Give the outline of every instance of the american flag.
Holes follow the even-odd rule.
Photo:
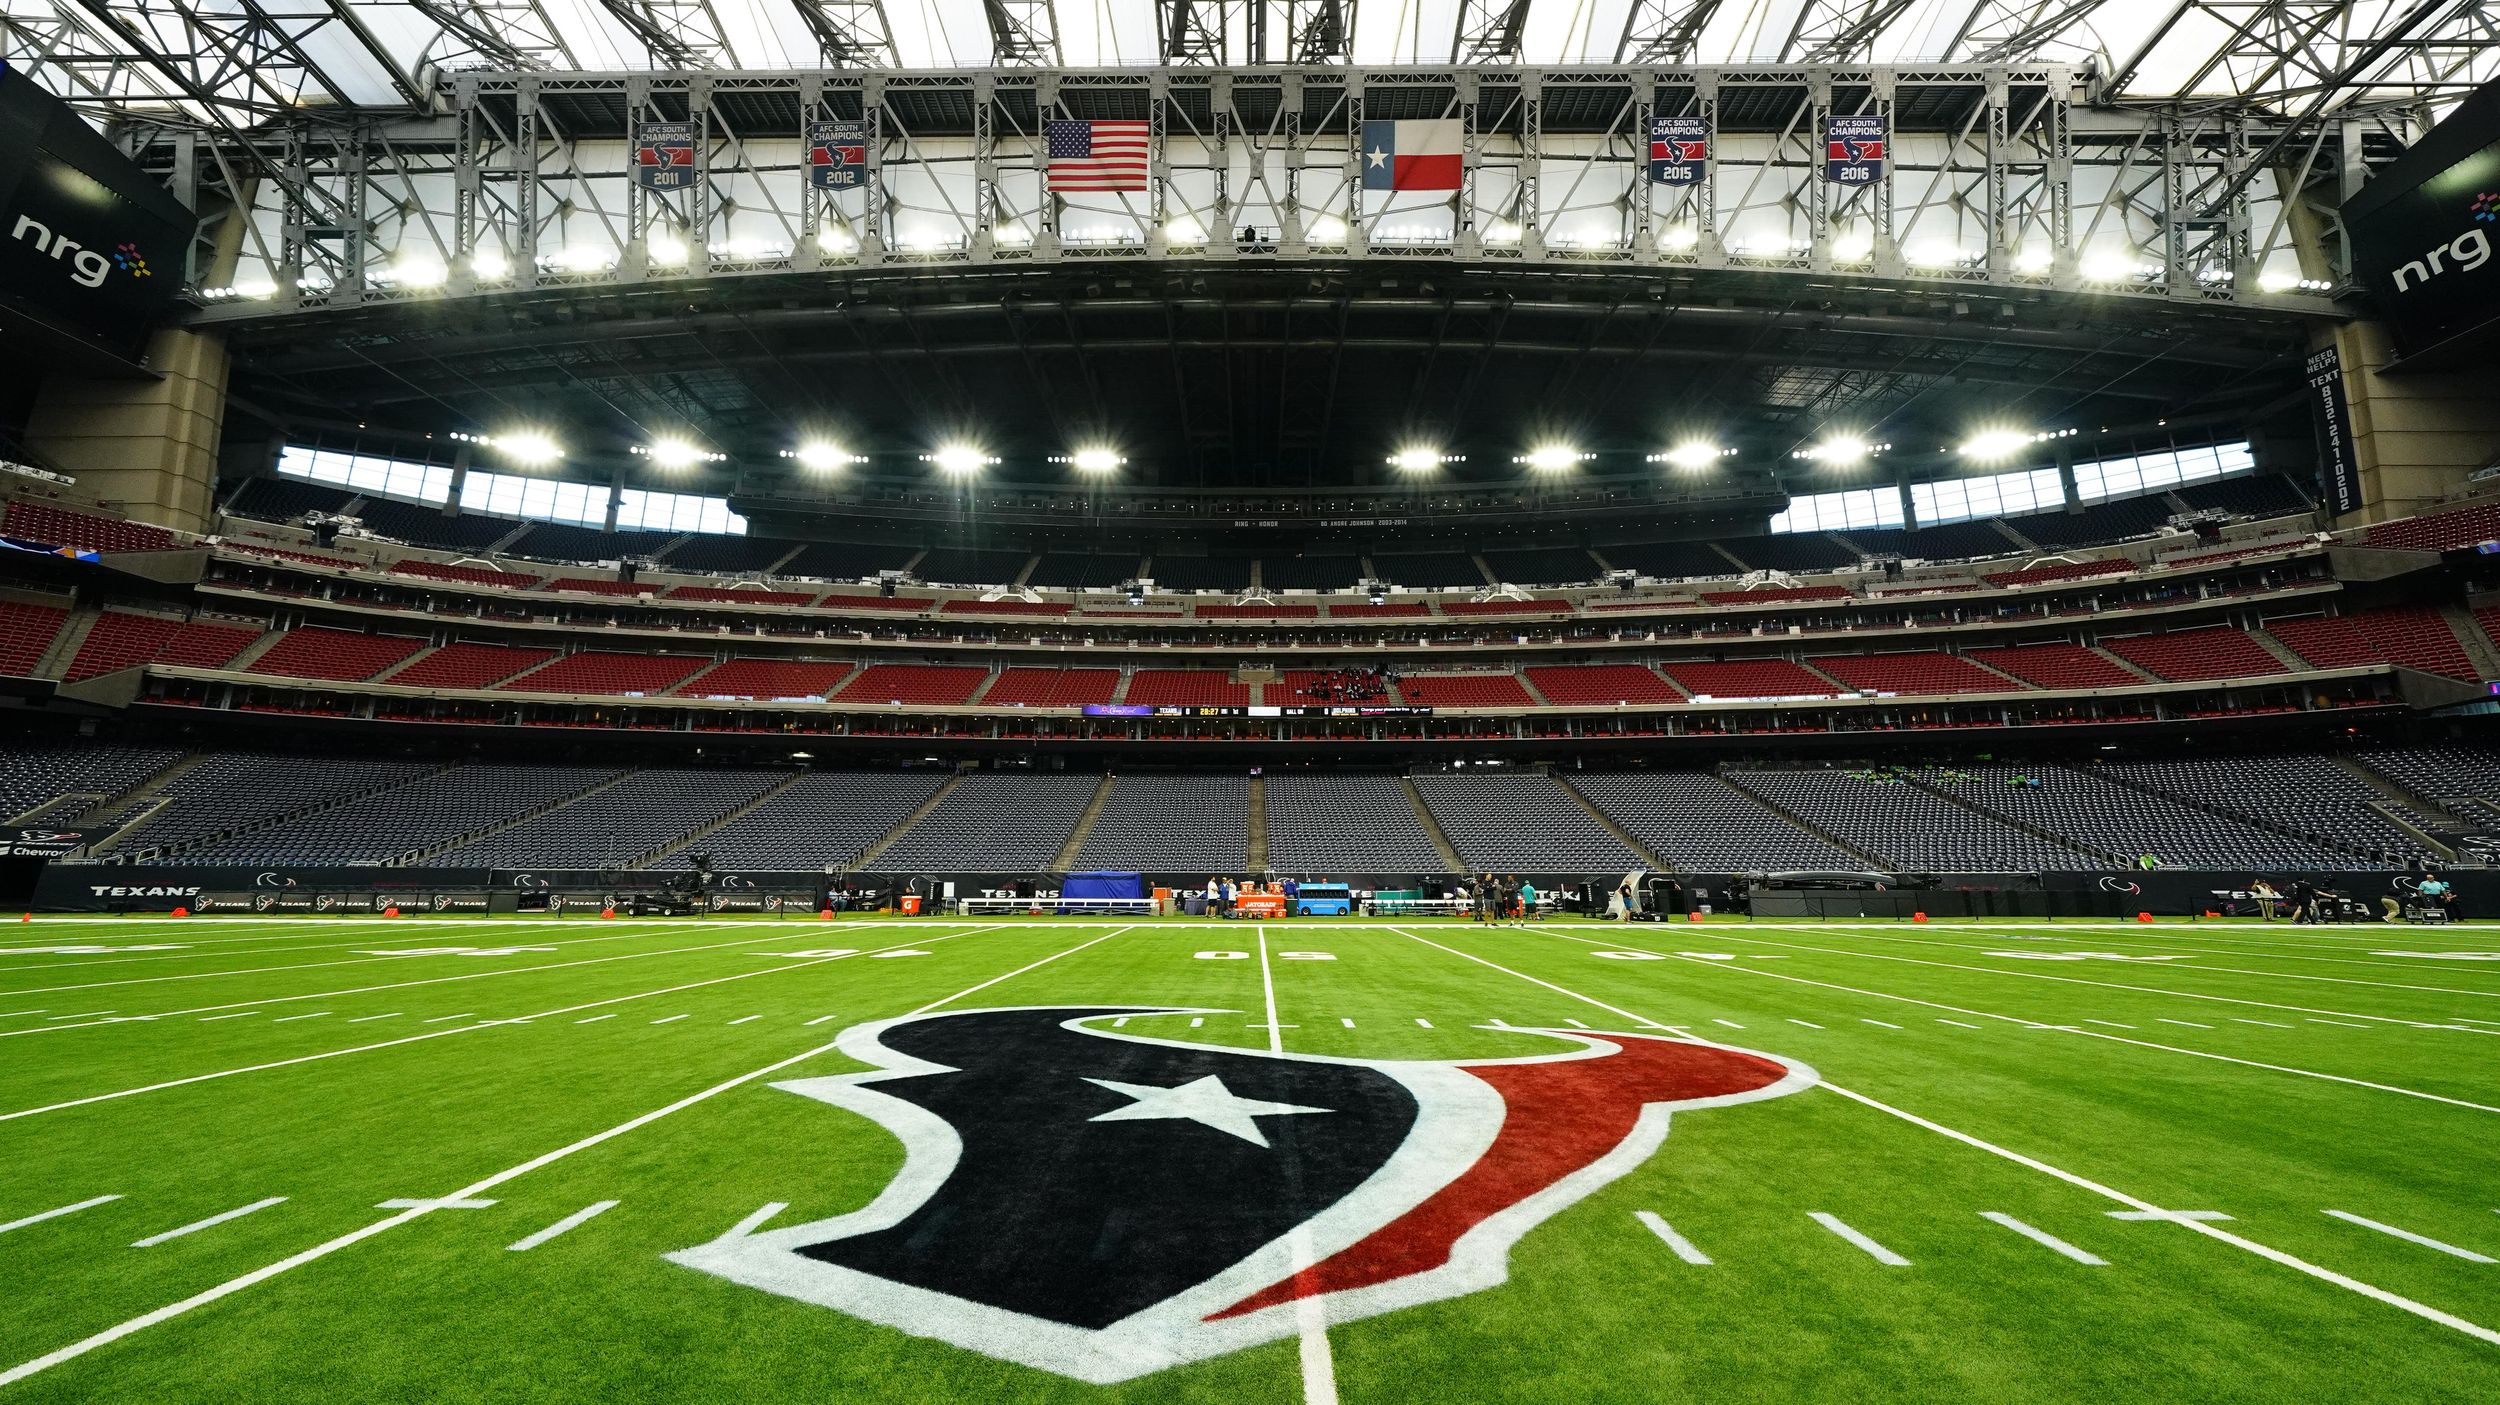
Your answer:
[[[1145,191],[1148,187],[1149,123],[1135,120],[1072,120],[1047,122],[1046,135],[1048,152],[1047,185],[1053,192]]]

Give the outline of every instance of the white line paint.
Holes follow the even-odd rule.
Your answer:
[[[1910,1266],[1910,1261],[1827,1212],[1809,1212],[1811,1218],[1838,1237],[1860,1249],[1885,1266]]]
[[[0,1018],[12,1018],[27,1015],[40,1014],[45,1012],[41,1009],[31,1009],[0,1014]]]
[[[1902,1026],[1884,1021],[1862,1017],[1862,1022],[1894,1030],[1902,1030]]]
[[[1566,1019],[1566,1023],[1576,1028],[1584,1030],[1591,1029],[1588,1025],[1583,1022],[1576,1019]]]
[[[2168,1220],[2198,1234],[2257,1255],[2275,1263],[2498,1347],[2500,1332],[2209,1224],[2196,1212],[2165,1212],[2149,1201],[1824,1080],[1817,1087],[1907,1123],[2116,1202],[2146,1218]],[[1391,926],[1401,936],[1628,1018],[1638,1018],[1626,1010]],[[1733,963],[1698,963],[1726,969]],[[2090,1036],[2132,1042],[2118,1036]]]
[[[1416,1026],[1426,1029],[1435,1028],[1428,1019],[1419,1017],[1415,1019]]]
[[[786,1202],[769,1202],[738,1222],[729,1233],[732,1238],[754,1233],[788,1207]]]
[[[1729,1028],[1742,1030],[1746,1027],[1733,1021],[1713,1017],[1712,1023]]]
[[[277,1196],[263,1199],[132,1243],[131,1247],[138,1248],[150,1247],[195,1233],[257,1212],[285,1202],[287,1197]]]
[[[273,1023],[283,1023],[322,1018],[334,1012],[321,1011],[277,1018]]]
[[[2212,1025],[2163,1017],[2159,1017],[2159,1022],[2180,1026],[2212,1030]]]
[[[200,1022],[212,1022],[249,1017],[263,1012],[253,1010],[228,1014],[203,1017]]]
[[[2475,1251],[2463,1248],[2378,1221],[2340,1210],[2330,1209],[2323,1212],[2328,1216],[2363,1227],[2470,1262],[2480,1264],[2492,1264],[2500,1260]]]
[[[0,1224],[0,1235],[42,1222],[76,1213],[100,1205],[121,1199],[119,1194],[108,1194],[45,1211]]]
[[[2369,1025],[2354,1023],[2338,1020],[2310,1017],[2307,1022],[2332,1025],[2358,1029],[2370,1029]]]
[[[2226,1213],[2212,1210],[2170,1210],[2148,1209],[2105,1212],[2108,1217],[2116,1220],[2146,1222],[2152,1221],[2201,1222],[2230,1222],[2233,1217]]]
[[[98,1016],[114,1014],[116,1010],[99,1010],[72,1014],[51,1016],[47,1017],[47,1023],[87,1018]]]
[[[431,1212],[429,1208],[413,1207],[111,1327],[0,1373],[0,1388],[22,1380],[376,1236]],[[533,1171],[631,1132],[673,1114],[838,1048],[838,1043],[826,1043],[734,1077],[461,1188],[448,1199],[474,1198]],[[898,1017],[905,1019],[943,1006],[1129,931],[1125,926],[932,1002]]]
[[[1337,1405],[1339,1396],[1324,1309],[1318,1298],[1299,1298],[1295,1312],[1299,1341],[1298,1355],[1305,1405]],[[1283,1053],[1282,1028],[1264,925],[1255,928],[1270,1053]],[[1307,1228],[1297,1228],[1289,1242],[1296,1275],[1309,1270],[1316,1256]]]
[[[523,1252],[533,1249],[585,1223],[619,1204],[615,1199],[598,1201],[539,1230],[507,1246],[509,1252]]]
[[[608,1012],[608,1013],[587,1017],[574,1021],[577,1025],[604,1021],[616,1018],[617,1012]]]
[[[1947,1018],[1940,1017],[1937,1022],[1967,1029],[1980,1029],[1981,1026]]]
[[[828,1014],[805,1021],[805,1025],[810,1027],[820,1025],[830,1021],[837,1016]]]
[[[2290,1029],[2295,1027],[2291,1025],[2263,1020],[2238,1017],[2229,1017],[2234,1022],[2283,1029]]]
[[[430,1018],[420,1022],[428,1024],[443,1023],[450,1021],[470,1018],[474,1017],[474,1012],[463,1012],[447,1016]]]
[[[660,1025],[674,1022],[688,1018],[686,1014],[680,1014],[653,1020],[649,1023],[655,1025]]]
[[[1189,1027],[1194,1029],[1202,1027],[1204,1023],[1204,1017],[1193,1017],[1189,1023]]]
[[[1981,1212],[1983,1218],[2007,1228],[2076,1262],[2093,1266],[2106,1266],[2107,1261],[2073,1244],[2001,1212]]]
[[[1341,1018],[1341,1024],[1343,1028],[1352,1029],[1356,1027],[1354,1019],[1349,1018]]]
[[[2089,1024],[2100,1025],[2106,1027],[2134,1030],[2136,1026],[2122,1023],[2090,1018],[2086,1018],[2083,1022]]]
[[[1801,1019],[1789,1018],[1787,1022],[1809,1028],[1818,1030],[1826,1028],[1825,1026]]]
[[[732,1026],[739,1025],[761,1019],[762,1015],[751,1015],[746,1017],[742,1017],[728,1022]]]
[[[1635,1211],[1635,1218],[1646,1227],[1685,1263],[1698,1266],[1709,1266],[1714,1262],[1687,1238],[1673,1228],[1656,1213],[1646,1210]]]
[[[346,1023],[359,1023],[397,1018],[401,1017],[402,1012],[392,1012],[388,1013],[353,1018]]]

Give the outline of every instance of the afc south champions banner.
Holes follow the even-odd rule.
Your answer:
[[[866,166],[866,122],[859,120],[818,120],[808,124],[808,164],[812,186],[824,190],[842,190],[859,188],[863,185]]]
[[[1833,115],[1827,121],[1825,178],[1832,183],[1864,187],[1873,186],[1884,178],[1887,158],[1888,136],[1886,119],[1880,116],[1854,115]]]
[[[636,124],[634,139],[634,177],[642,187],[656,191],[673,191],[691,188],[696,177],[696,128],[694,123],[649,121]]]
[[[1653,117],[1649,133],[1649,178],[1654,183],[1673,186],[1697,185],[1705,178],[1709,155],[1710,135],[1706,119],[1697,116]]]

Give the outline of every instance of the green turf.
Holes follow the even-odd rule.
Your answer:
[[[386,1220],[385,1199],[445,1196],[743,1076],[750,1080],[494,1184],[492,1208],[427,1211],[0,1387],[5,1401],[1302,1401],[1308,1384],[1298,1344],[1280,1340],[1108,1387],[1082,1384],[669,1264],[771,1201],[789,1223],[858,1209],[900,1166],[898,1141],[870,1120],[766,1085],[860,1067],[825,1047],[845,1026],[931,1007],[1150,1003],[1241,1012],[1157,1023],[1164,1036],[1266,1048],[1262,942],[1287,1050],[1380,1058],[1466,1059],[1549,1052],[1552,1040],[1492,1024],[1683,1032],[1808,1063],[1828,1086],[1761,1102],[1681,1113],[1656,1157],[1527,1234],[1501,1288],[1328,1327],[1329,1378],[1343,1401],[2488,1400],[2500,1391],[2500,1270],[2327,1215],[2335,1209],[2500,1259],[2500,964],[2383,953],[2500,952],[2500,928],[2295,928],[2244,923],[1754,923],[1619,927],[1560,921],[1489,931],[1457,923],[719,922],[38,919],[0,934],[0,1224],[106,1194],[120,1199],[0,1234],[0,1373]],[[2218,1229],[2316,1268],[2314,1274],[2178,1224],[2110,1219],[2128,1203],[2226,1213]],[[131,1242],[275,1195],[285,1203],[146,1249]],[[504,1246],[600,1200],[617,1207],[527,1253]],[[1808,1217],[1828,1212],[1911,1262],[1887,1267]],[[1981,1215],[2008,1215],[2108,1261],[2081,1265]],[[1656,1214],[1715,1262],[1688,1265],[1635,1216]],[[492,955],[370,953],[449,946],[556,949]]]

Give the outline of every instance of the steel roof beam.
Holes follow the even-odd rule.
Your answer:
[[[790,0],[817,39],[820,55],[829,66],[849,68],[902,67],[901,58],[882,0]]]

